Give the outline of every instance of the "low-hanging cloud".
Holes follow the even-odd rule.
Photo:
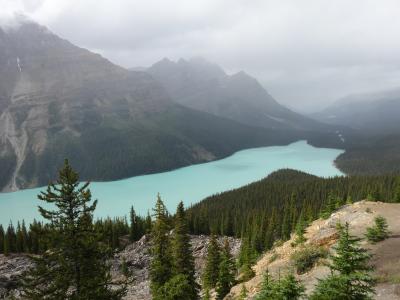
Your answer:
[[[47,26],[56,33],[80,46],[99,52],[116,63],[126,67],[147,66],[164,57],[175,59],[182,57],[202,56],[221,65],[230,72],[245,70],[258,78],[261,82],[279,101],[296,109],[306,111],[316,110],[347,94],[366,92],[397,87],[400,77],[400,62],[397,57],[400,50],[400,21],[398,17],[400,6],[399,0],[309,0],[305,1],[257,0],[252,1],[210,0],[195,1],[183,0],[143,0],[0,0],[4,12],[0,14],[0,20],[12,12],[23,12],[33,19]]]

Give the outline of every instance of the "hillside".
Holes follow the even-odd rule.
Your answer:
[[[251,127],[187,108],[173,102],[160,84],[147,73],[129,71],[113,64],[99,55],[78,47],[52,33],[46,28],[26,19],[21,19],[20,26],[6,30],[0,29],[0,137],[0,190],[13,190],[47,184],[65,158],[69,158],[78,168],[82,180],[112,180],[142,174],[162,171],[222,157],[244,148],[288,143],[299,138],[299,133],[291,131],[277,131]]]
[[[123,250],[115,254],[114,258],[110,263],[112,267],[111,272],[114,279],[117,280],[122,276],[121,271],[121,265],[124,260],[135,279],[128,287],[128,292],[124,299],[127,300],[151,300],[150,289],[149,268],[151,259],[149,252],[151,245],[149,235],[145,235],[139,241],[131,243]],[[32,266],[31,261],[24,255],[12,255],[8,257],[0,254],[0,299],[6,299],[11,295],[15,295],[17,299],[19,294],[18,285],[18,276]],[[195,259],[196,277],[199,281],[204,268],[204,264],[210,237],[202,235],[200,236],[191,236],[191,242],[193,253]],[[240,248],[240,240],[232,238],[228,238],[231,248],[232,255],[237,256]],[[225,237],[218,237],[218,244],[223,245]]]
[[[373,255],[372,263],[375,267],[374,274],[378,280],[375,299],[393,300],[400,298],[400,253],[398,250],[400,246],[400,204],[361,201],[351,205],[346,205],[334,213],[327,220],[319,219],[315,221],[307,228],[305,236],[307,239],[306,245],[314,245],[321,246],[331,251],[335,244],[338,237],[335,224],[349,222],[351,234],[361,237],[365,234],[366,228],[372,226],[374,218],[379,215],[387,219],[391,234],[389,238],[374,245],[364,241],[361,246],[368,248]],[[294,235],[282,245],[275,247],[263,255],[253,268],[255,272],[255,277],[245,283],[249,297],[246,299],[253,299],[259,290],[263,275],[267,269],[275,277],[292,269],[292,264],[290,256],[297,250],[299,246],[291,246],[295,239]],[[320,261],[316,266],[306,273],[297,276],[306,286],[308,295],[313,290],[318,278],[323,278],[329,274],[329,269]],[[242,286],[239,284],[231,289],[230,294],[224,299],[235,299],[240,293]]]
[[[250,237],[252,246],[259,251],[263,251],[269,248],[274,240],[281,239],[283,234],[283,218],[290,220],[290,231],[293,231],[301,214],[312,220],[316,219],[324,208],[332,201],[343,204],[349,199],[356,201],[370,197],[380,201],[387,199],[394,201],[400,201],[400,178],[394,175],[376,176],[345,176],[330,178],[322,178],[294,170],[278,170],[261,180],[239,188],[211,196],[192,206],[188,211],[188,217],[191,230],[195,234],[208,234],[213,231],[223,235],[232,235],[240,237],[244,234]]]
[[[400,111],[400,89],[384,91],[378,93],[362,94],[349,96],[339,100],[329,107],[320,112],[310,115],[314,118],[322,122],[333,124],[338,124],[350,127],[357,130],[371,134],[392,134],[400,132],[400,119],[398,115]]]
[[[165,58],[149,67],[146,71],[162,84],[173,100],[185,106],[237,121],[248,125],[269,128],[280,128],[317,131],[332,131],[333,127],[322,124],[296,113],[281,105],[267,92],[257,80],[243,71],[230,75],[226,74],[222,68],[201,58],[181,59],[175,62]]]

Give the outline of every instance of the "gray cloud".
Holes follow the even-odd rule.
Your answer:
[[[261,82],[278,101],[298,110],[307,111],[316,110],[345,95],[397,87],[400,79],[400,61],[397,56],[400,51],[400,21],[398,17],[400,6],[398,0],[303,0],[255,0],[251,1],[213,0],[192,1],[184,0],[155,0],[139,1],[133,0],[0,0],[1,7],[7,7],[0,16],[9,15],[8,11],[23,11],[61,36],[79,45],[100,53],[114,62],[126,67],[147,66],[164,57],[175,59],[182,57],[202,56],[221,65],[230,72],[245,70],[258,78]]]

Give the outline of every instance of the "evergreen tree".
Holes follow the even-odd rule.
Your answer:
[[[89,187],[89,183],[81,184],[77,173],[73,171],[66,159],[64,166],[60,171],[57,184],[50,183],[46,191],[41,193],[38,197],[41,201],[51,204],[54,210],[47,210],[39,205],[39,210],[43,218],[51,222],[52,229],[47,237],[52,243],[51,249],[38,257],[32,257],[35,267],[25,273],[23,280],[23,298],[32,299],[121,299],[126,290],[124,286],[117,289],[111,289],[111,283],[110,267],[106,262],[111,256],[111,252],[100,244],[98,237],[93,229],[92,220],[97,201],[92,202]]]
[[[395,202],[400,203],[400,177],[398,177],[397,182],[395,194]]]
[[[220,260],[220,248],[217,241],[216,236],[212,233],[210,240],[207,250],[206,264],[202,278],[204,287],[210,289],[215,288],[218,281]]]
[[[379,216],[375,218],[375,225],[372,227],[367,228],[367,231],[366,236],[369,241],[373,243],[378,243],[376,242],[382,241],[388,238],[390,233],[388,229],[388,226],[387,221],[384,217],[380,216]]]
[[[247,294],[248,292],[246,287],[245,284],[242,284],[242,286],[241,291],[239,296],[239,300],[246,300],[248,295]]]
[[[303,217],[303,214],[301,213],[299,218],[298,223],[296,227],[296,238],[295,243],[298,244],[302,244],[307,240],[304,235],[306,233],[306,229],[307,225]]]
[[[202,298],[202,300],[210,300],[211,298],[210,292],[209,288],[206,288],[204,294]]]
[[[234,261],[230,252],[230,247],[228,239],[225,239],[223,248],[221,252],[221,259],[219,267],[218,281],[216,290],[217,292],[217,299],[222,300],[229,292],[234,283],[235,279],[235,265]]]
[[[152,257],[150,269],[150,278],[151,282],[150,287],[152,296],[154,300],[160,300],[164,299],[163,288],[166,283],[173,277],[172,268],[172,262],[169,232],[170,227],[169,227],[167,219],[167,211],[165,205],[158,194],[154,212],[154,223],[152,227],[151,236],[152,245],[151,250],[151,257]]]
[[[8,227],[5,235],[4,252],[4,253],[6,256],[10,254],[11,253],[15,253],[16,251],[16,235],[14,227],[12,223],[10,223]]]
[[[291,228],[291,213],[290,206],[288,202],[287,201],[283,209],[283,216],[282,225],[281,236],[283,240],[287,240],[290,238]]]
[[[258,293],[255,299],[258,300],[276,300],[278,296],[277,284],[270,274],[268,269],[267,269],[264,275],[262,283],[260,292]]]
[[[5,234],[3,226],[0,223],[0,254],[3,254],[4,252],[4,248]]]
[[[304,296],[305,287],[298,281],[292,273],[287,274],[284,278],[277,281],[273,280],[268,271],[268,269],[264,277],[260,293],[257,295],[256,300],[297,300],[303,298]]]
[[[137,217],[134,209],[132,205],[131,207],[130,212],[130,223],[129,234],[129,238],[131,242],[139,240],[141,236],[141,234]]]
[[[340,237],[336,249],[336,255],[331,257],[332,262],[329,266],[331,270],[331,274],[325,279],[319,281],[314,292],[311,297],[312,300],[331,300],[329,299],[346,300],[371,299],[371,295],[374,291],[373,287],[375,282],[370,274],[372,268],[369,263],[371,256],[367,251],[359,246],[360,239],[349,235],[349,225],[347,222],[345,226],[339,226]]]
[[[321,218],[325,219],[329,218],[331,214],[335,211],[336,207],[336,200],[332,193],[329,193],[327,201],[322,210],[320,214]]]
[[[368,193],[367,197],[367,201],[372,201],[372,202],[376,201],[376,200],[373,195],[372,193]]]
[[[180,274],[185,276],[186,280],[190,286],[189,293],[187,294],[185,299],[189,300],[198,298],[198,285],[195,278],[195,272],[194,259],[191,248],[190,242],[190,238],[188,234],[188,227],[184,209],[183,202],[180,202],[177,208],[175,219],[175,224],[173,233],[172,244],[173,272],[175,276]]]
[[[24,252],[25,252],[29,253],[31,250],[31,246],[29,238],[29,233],[27,231],[26,224],[25,226],[25,222],[23,219],[21,228],[22,234],[23,246]]]
[[[21,226],[19,222],[17,223],[16,238],[16,252],[19,253],[20,253],[24,252],[24,238]]]
[[[249,237],[242,237],[242,241],[238,260],[238,265],[240,273],[241,280],[246,281],[252,278],[255,274],[251,267],[255,260],[256,255],[250,245]]]
[[[190,295],[192,291],[192,287],[188,280],[187,276],[182,274],[178,274],[178,275],[173,276],[170,280],[165,283],[163,287],[160,288],[160,299],[167,300],[183,300],[192,299],[187,297]]]
[[[301,299],[304,295],[305,288],[300,282],[296,280],[295,276],[291,273],[287,274],[282,280],[279,281],[278,288],[278,294],[276,299],[283,300],[294,300]]]
[[[145,222],[146,233],[150,233],[152,229],[152,225],[153,225],[151,217],[149,212],[148,212],[146,217]]]

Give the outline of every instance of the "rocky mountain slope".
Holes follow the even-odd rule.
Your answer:
[[[361,245],[368,249],[373,255],[372,263],[375,267],[374,274],[378,281],[376,288],[376,292],[375,299],[390,300],[400,299],[400,204],[361,201],[351,205],[346,205],[334,213],[326,220],[319,219],[315,221],[308,227],[305,235],[307,239],[306,245],[312,245],[321,246],[331,251],[337,240],[338,236],[335,224],[348,222],[350,226],[350,233],[363,238],[367,228],[373,225],[375,217],[379,215],[387,219],[391,234],[388,239],[373,245],[364,240]],[[296,236],[292,236],[290,240],[266,253],[257,263],[253,268],[255,272],[255,277],[245,283],[249,295],[248,299],[253,299],[259,290],[265,271],[268,269],[273,276],[277,276],[293,268],[291,259],[291,255],[296,251],[299,246],[292,246]],[[317,278],[323,278],[329,274],[329,270],[321,260],[316,266],[306,273],[297,277],[305,284],[308,294],[312,292],[314,286],[317,282]],[[241,284],[232,288],[230,293],[225,299],[235,299],[240,293],[242,286]]]
[[[149,275],[150,257],[149,253],[150,247],[149,236],[145,235],[138,241],[128,245],[124,250],[116,254],[112,262],[112,277],[117,280],[122,276],[121,269],[122,262],[125,261],[129,270],[135,278],[134,282],[128,286],[128,293],[124,299],[129,300],[151,300]],[[6,299],[10,295],[16,295],[18,300],[19,291],[17,287],[18,277],[24,271],[32,265],[28,258],[22,255],[7,257],[0,255],[0,299]],[[191,242],[193,253],[195,260],[196,276],[199,280],[203,270],[207,253],[207,249],[210,239],[208,236],[191,236]],[[240,247],[240,240],[232,238],[228,238],[231,247],[231,251],[234,256],[238,255]],[[218,241],[222,247],[224,241],[224,237],[219,237]]]
[[[242,71],[232,75],[227,75],[222,68],[201,58],[193,58],[189,60],[181,59],[175,62],[165,58],[147,69],[147,72],[160,82],[168,92],[173,100],[188,107],[207,112],[253,126],[258,126],[266,128],[284,128],[308,130],[327,130],[331,127],[319,123],[294,112],[279,104],[261,85],[256,79]]]
[[[47,184],[65,158],[69,158],[79,171],[82,179],[99,180],[110,180],[170,169],[193,163],[207,161],[230,154],[242,148],[275,144],[289,143],[299,137],[292,133],[274,132],[254,128],[187,108],[172,102],[164,88],[147,73],[129,71],[113,64],[99,55],[78,47],[52,33],[48,29],[23,18],[19,26],[0,30],[0,190],[11,190]]]

